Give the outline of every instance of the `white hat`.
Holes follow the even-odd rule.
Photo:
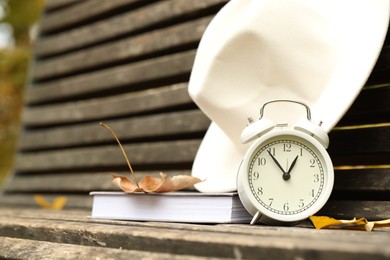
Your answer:
[[[258,119],[260,106],[271,99],[291,99],[306,103],[312,109],[312,118],[323,121],[322,127],[328,132],[335,125],[352,103],[369,76],[379,54],[386,34],[389,21],[390,0],[322,0],[231,0],[213,19],[204,33],[198,49],[189,84],[189,92],[194,101],[212,121],[199,149],[193,165],[192,175],[206,180],[196,185],[197,189],[203,192],[224,192],[236,190],[236,176],[239,165],[248,146],[240,144],[240,135],[247,122],[248,116]],[[288,106],[288,114],[275,106],[266,110],[266,116],[277,122],[283,121],[292,124],[306,115],[300,106]]]

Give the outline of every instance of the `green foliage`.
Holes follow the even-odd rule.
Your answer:
[[[13,34],[15,47],[0,49],[0,185],[7,174],[8,175],[12,167],[13,160],[19,127],[20,115],[23,103],[23,95],[28,73],[28,64],[30,63],[31,49],[31,41],[29,37],[29,31],[32,26],[39,18],[43,4],[43,0],[0,0],[0,5],[6,8],[6,14],[0,21],[0,23],[5,22],[10,24],[13,29]]]
[[[22,104],[24,88],[27,72],[27,65],[29,61],[30,53],[29,49],[25,48],[14,48],[12,49],[8,49],[0,50],[0,130],[0,182],[8,173],[12,165],[12,160],[14,152],[18,130],[19,121]]]
[[[39,19],[44,0],[1,0],[2,4],[5,8],[6,14],[0,22],[4,22],[10,24],[13,30],[14,40],[15,38],[16,45],[28,45],[30,41],[29,38],[29,31],[32,25]]]

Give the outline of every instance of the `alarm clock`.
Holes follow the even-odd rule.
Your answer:
[[[266,224],[294,224],[313,215],[323,207],[329,198],[333,189],[334,177],[333,165],[330,157],[326,150],[329,143],[328,135],[321,127],[321,123],[317,124],[311,120],[310,108],[302,102],[290,100],[273,100],[263,104],[260,110],[260,118],[256,121],[250,119],[249,124],[241,133],[241,144],[253,142],[245,154],[238,171],[237,178],[237,191],[242,204],[253,217],[251,224],[258,222]],[[264,108],[269,104],[276,102],[290,102],[306,107],[307,118],[290,127],[285,124],[277,124],[269,119],[263,118]]]

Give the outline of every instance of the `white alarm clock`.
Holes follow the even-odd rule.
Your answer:
[[[247,143],[253,141],[245,155],[238,171],[237,180],[237,188],[240,199],[246,209],[253,217],[251,224],[259,222],[266,224],[292,224],[305,219],[319,211],[329,199],[333,188],[334,178],[333,164],[326,150],[330,141],[327,134],[319,125],[311,121],[311,115],[309,107],[305,104],[297,101],[287,100],[273,100],[264,104],[260,110],[260,117],[257,122],[250,119],[250,123],[243,131],[241,135],[241,143]],[[263,117],[265,105],[276,102],[291,102],[305,106],[308,118],[299,122],[291,128],[285,124],[277,124]]]

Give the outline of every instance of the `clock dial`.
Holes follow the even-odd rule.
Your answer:
[[[295,136],[283,135],[269,139],[258,146],[253,153],[249,161],[247,175],[249,186],[252,194],[258,203],[265,209],[279,215],[293,215],[298,214],[307,210],[314,205],[324,191],[324,187],[327,180],[326,169],[324,169],[325,162],[317,149],[304,139]]]

